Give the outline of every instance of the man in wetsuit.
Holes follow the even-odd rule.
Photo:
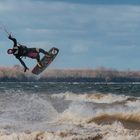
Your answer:
[[[40,48],[27,48],[27,47],[22,45],[18,45],[17,40],[11,36],[11,33],[8,37],[9,39],[13,41],[14,45],[13,43],[13,47],[12,49],[8,49],[7,53],[9,54],[13,54],[20,62],[23,66],[24,68],[24,72],[26,72],[26,70],[30,70],[28,68],[22,59],[22,57],[25,57],[23,56],[28,57],[34,59],[36,59],[39,67],[40,67],[42,66],[40,62],[40,57],[39,53],[42,53],[46,55],[46,57],[51,57],[51,55],[47,52],[44,50]]]

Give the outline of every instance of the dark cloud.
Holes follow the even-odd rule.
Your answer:
[[[117,5],[121,4],[119,5],[123,4],[130,5],[136,5],[140,4],[140,0],[31,0],[33,1],[37,1],[52,2],[64,2],[68,3],[83,4],[109,4],[113,5],[114,4],[119,4]]]

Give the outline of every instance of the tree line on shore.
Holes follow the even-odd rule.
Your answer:
[[[101,67],[94,69],[46,69],[41,75],[37,76],[33,74],[29,71],[25,73],[23,71],[22,67],[18,66],[20,65],[16,65],[13,67],[0,67],[0,80],[1,82],[14,81],[19,81],[23,82],[30,81],[35,81],[58,82],[140,82],[140,71],[136,71],[128,70],[122,71],[113,69],[109,69],[102,67]]]

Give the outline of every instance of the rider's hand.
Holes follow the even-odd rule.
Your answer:
[[[10,39],[11,38],[11,34],[9,34],[8,38]]]
[[[26,72],[26,70],[30,70],[29,69],[27,66],[25,69],[24,67],[24,72]]]
[[[9,33],[8,39],[9,38],[13,37],[12,36],[12,33]]]

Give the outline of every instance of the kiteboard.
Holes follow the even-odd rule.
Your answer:
[[[41,60],[41,62],[40,60],[41,66],[38,65],[38,64],[32,69],[32,73],[38,75],[44,71],[49,65],[50,64],[51,64],[53,60],[54,60],[57,55],[59,51],[59,49],[54,47],[50,49],[48,53],[51,54],[51,57],[44,56]]]

